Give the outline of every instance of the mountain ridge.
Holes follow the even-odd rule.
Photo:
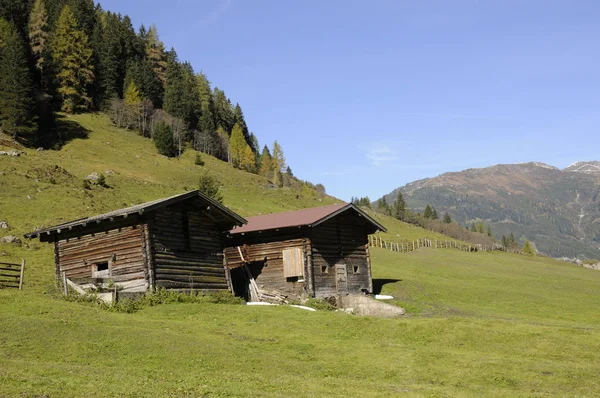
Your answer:
[[[435,177],[418,180],[395,189],[384,197],[390,203],[396,199],[398,192],[402,192],[409,207],[419,212],[429,203],[441,213],[448,212],[459,223],[466,225],[477,220],[483,220],[492,226],[496,239],[505,234],[515,233],[522,241],[526,238],[534,241],[542,252],[555,256],[600,257],[600,161],[578,161],[562,169],[540,162],[529,162],[513,164],[499,164],[481,168],[472,168],[461,171],[444,173]]]

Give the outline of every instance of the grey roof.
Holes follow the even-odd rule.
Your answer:
[[[76,220],[28,233],[24,236],[30,239],[35,238],[44,233],[58,233],[62,230],[67,229],[71,229],[74,227],[85,226],[89,223],[107,220],[117,217],[126,217],[132,214],[141,214],[195,197],[199,197],[205,200],[212,206],[216,207],[232,219],[236,225],[242,225],[247,223],[246,220],[228,208],[197,190],[186,192],[186,193],[152,201],[117,210],[103,214]]]

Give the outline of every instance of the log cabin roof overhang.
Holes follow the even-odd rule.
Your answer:
[[[280,213],[249,217],[246,225],[236,227],[230,231],[230,235],[234,236],[249,233],[259,233],[263,231],[281,230],[285,229],[303,227],[315,227],[345,212],[354,212],[359,217],[365,220],[365,223],[371,234],[380,231],[387,232],[386,228],[358,207],[351,203],[333,204],[332,205]]]
[[[34,231],[23,236],[29,239],[33,239],[39,237],[41,241],[47,241],[56,240],[58,235],[67,231],[86,233],[88,229],[98,230],[99,229],[109,229],[113,223],[127,218],[131,216],[137,218],[153,211],[167,206],[196,198],[200,199],[206,204],[208,212],[213,209],[225,220],[236,226],[242,226],[248,222],[236,213],[213,199],[203,194],[197,190],[192,191],[170,197],[148,202],[99,215],[76,220],[50,227]]]

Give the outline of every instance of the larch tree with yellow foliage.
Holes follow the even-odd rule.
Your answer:
[[[52,43],[52,54],[58,70],[57,77],[59,84],[58,91],[62,100],[61,108],[64,112],[72,113],[89,109],[92,101],[87,92],[87,87],[94,82],[92,59],[93,52],[85,32],[79,29],[77,22],[71,8],[67,5],[63,9],[58,20]]]

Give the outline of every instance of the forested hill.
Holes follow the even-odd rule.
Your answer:
[[[532,162],[523,164],[498,165],[481,169],[471,169],[460,172],[448,173],[436,177],[413,182],[397,189],[385,196],[388,203],[392,203],[401,191],[409,207],[416,211],[422,211],[429,204],[436,208],[440,214],[449,213],[453,219],[467,226],[480,220],[489,224],[496,238],[513,233],[522,242],[526,239],[532,240],[540,251],[555,257],[559,256],[600,258],[600,162],[578,162],[562,170],[542,163]]]
[[[287,176],[292,177],[291,169],[285,165],[282,149],[275,140],[270,150],[266,144],[260,152],[257,136],[250,131],[240,105],[231,101],[221,89],[212,86],[206,75],[196,72],[190,63],[181,61],[174,48],[166,49],[155,26],[134,28],[129,17],[104,10],[92,0],[1,0],[0,5],[0,134],[29,147],[55,148],[61,146],[66,139],[56,123],[56,112],[61,111],[68,114],[95,111],[107,112],[116,126],[135,130],[141,135],[154,138],[159,153],[168,156],[178,156],[189,143],[196,149],[232,163],[235,167],[266,176],[281,187]]]

